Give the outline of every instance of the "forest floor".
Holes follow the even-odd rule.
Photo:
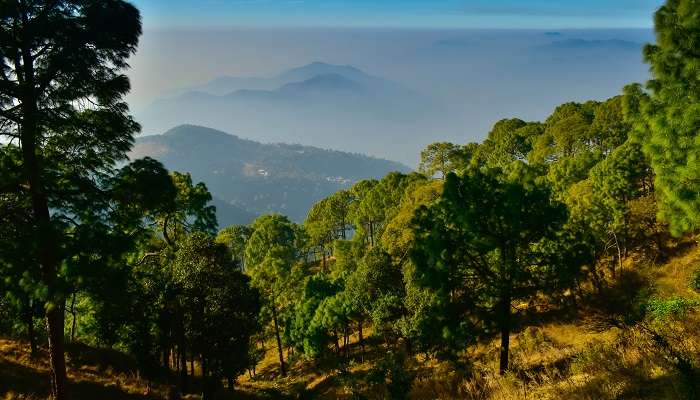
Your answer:
[[[503,377],[497,375],[498,342],[494,340],[474,346],[468,355],[469,365],[461,372],[453,366],[418,356],[407,361],[406,367],[415,376],[409,393],[411,399],[442,399],[463,398],[486,399],[604,399],[611,398],[640,399],[653,398],[666,399],[679,398],[677,379],[657,365],[649,364],[635,339],[616,327],[601,325],[586,304],[576,316],[536,311],[530,318],[537,322],[513,334],[511,340],[513,372]],[[390,350],[368,339],[363,361],[356,335],[350,340],[350,355],[343,367],[295,361],[295,355],[288,355],[292,360],[287,377],[279,377],[277,356],[271,346],[252,379],[247,374],[239,378],[237,392],[216,397],[224,399],[316,398],[321,399],[384,398],[367,380],[378,356]],[[165,399],[168,395],[169,386],[159,382],[150,386],[139,377],[130,358],[116,351],[91,348],[83,345],[70,345],[68,353],[68,369],[73,399],[105,399],[110,400]],[[0,339],[0,399],[46,399],[49,391],[48,367],[45,352],[36,360],[31,360],[27,343]],[[671,298],[677,296],[700,300],[700,296],[688,288],[690,273],[700,266],[700,249],[696,244],[687,244],[677,248],[667,262],[638,261],[633,255],[627,259],[619,276],[633,272],[649,282],[658,298]],[[617,301],[611,298],[603,301]]]

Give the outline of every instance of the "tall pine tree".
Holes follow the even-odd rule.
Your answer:
[[[3,127],[0,138],[13,141],[21,148],[20,168],[22,172],[19,186],[1,190],[19,190],[30,202],[34,245],[42,282],[48,293],[45,304],[52,375],[52,396],[56,399],[67,399],[63,342],[65,293],[61,290],[64,273],[60,270],[64,260],[71,256],[61,251],[62,231],[66,221],[74,220],[77,213],[90,207],[89,188],[112,169],[115,162],[124,158],[139,127],[128,115],[128,107],[121,99],[129,91],[129,80],[121,71],[127,66],[126,60],[135,51],[141,31],[141,22],[138,10],[123,0],[7,0],[0,3],[0,123]]]

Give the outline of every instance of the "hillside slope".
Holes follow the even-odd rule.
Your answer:
[[[513,372],[503,377],[496,375],[498,341],[482,343],[470,353],[468,370],[455,370],[453,366],[417,356],[405,363],[406,370],[415,376],[407,397],[415,400],[442,399],[497,399],[501,400],[546,399],[658,399],[671,400],[683,398],[680,380],[670,364],[652,350],[648,341],[637,332],[610,326],[602,327],[595,323],[595,311],[583,304],[578,315],[539,315],[540,322],[535,326],[515,332],[511,338],[513,349]],[[298,361],[291,367],[289,377],[277,377],[277,362],[273,343],[267,343],[268,354],[258,366],[256,378],[240,377],[236,393],[222,393],[220,399],[286,398],[347,399],[358,398],[381,399],[383,388],[373,383],[371,378],[377,357],[388,349],[369,341],[364,361],[360,360],[357,336],[353,335],[350,342],[351,361],[344,372],[336,365],[319,365]],[[69,373],[75,400],[102,399],[166,399],[169,387],[160,380],[152,384],[149,393],[148,384],[137,376],[131,359],[115,351],[98,349],[73,344],[69,349]],[[635,255],[628,259],[620,279],[611,284],[626,291],[630,289],[624,276],[639,275],[649,280],[648,284],[661,299],[683,296],[700,301],[700,294],[690,291],[687,284],[691,275],[700,265],[700,247],[687,241],[677,248],[668,262],[658,265],[635,261]],[[10,340],[0,340],[0,399],[44,399],[48,390],[48,370],[45,360],[31,361],[28,356],[28,345]],[[689,346],[698,345],[697,334],[686,341]],[[700,326],[696,320],[688,320],[685,327]],[[601,300],[614,303],[615,298],[608,295]]]
[[[236,223],[249,223],[254,217],[263,213],[278,212],[286,214],[296,221],[302,221],[310,207],[317,201],[362,179],[379,178],[393,171],[408,172],[409,168],[399,163],[360,155],[305,146],[285,144],[265,144],[243,139],[217,130],[191,125],[183,125],[172,129],[162,135],[140,137],[130,155],[131,159],[149,156],[159,160],[170,170],[191,173],[196,181],[204,181],[215,198],[220,227]]]

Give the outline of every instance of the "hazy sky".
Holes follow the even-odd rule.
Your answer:
[[[642,61],[642,45],[653,40],[652,28],[653,13],[664,0],[234,0],[132,0],[142,11],[145,31],[137,54],[130,60],[132,91],[127,99],[146,134],[157,134],[181,123],[196,123],[262,142],[295,142],[395,159],[414,166],[423,145],[444,140],[460,143],[483,140],[493,123],[502,118],[516,117],[528,120],[542,120],[559,104],[568,101],[602,100],[620,93],[625,84],[648,80],[648,68]],[[197,87],[219,77],[273,77],[289,69],[317,61],[359,68],[368,74],[391,80],[430,99],[430,105],[441,109],[442,115],[427,115],[424,122],[381,120],[364,116],[351,119],[343,132],[338,127],[341,115],[328,110],[304,109],[307,114],[286,110],[301,121],[269,117],[275,109],[256,109],[258,114],[230,107],[212,116],[205,113],[189,114],[152,106],[160,100],[173,97],[177,89]],[[346,111],[338,99],[338,111]],[[366,136],[380,140],[372,143]],[[257,89],[243,85],[239,89]]]
[[[661,4],[662,0],[132,0],[142,10],[146,29],[248,26],[272,26],[388,27],[465,28],[612,28],[651,27],[653,11]]]

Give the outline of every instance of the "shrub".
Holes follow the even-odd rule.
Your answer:
[[[700,293],[700,267],[699,267],[695,269],[691,275],[690,281],[689,284],[690,288],[699,293]]]

